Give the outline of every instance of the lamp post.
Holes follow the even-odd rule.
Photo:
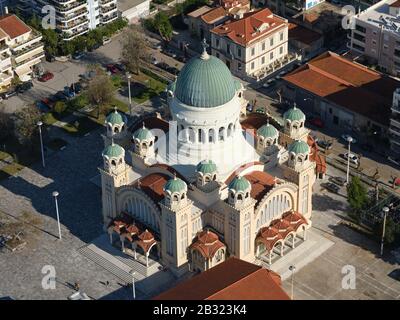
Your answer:
[[[294,275],[296,268],[294,265],[291,265],[290,264],[289,269],[292,273],[291,282],[291,298],[293,301],[294,295]]]
[[[132,289],[133,297],[134,301],[136,299],[135,284],[135,279],[134,277],[135,273],[133,270],[130,272],[132,276]]]
[[[383,224],[382,236],[381,241],[380,255],[383,256],[384,241],[385,233],[386,222],[387,214],[388,214],[390,210],[389,208],[385,206],[382,210],[384,215]]]
[[[348,144],[348,148],[347,165],[346,180],[346,184],[350,183],[349,182],[349,178],[350,164],[350,157],[351,143],[353,142],[353,138],[350,136],[348,136],[347,139]]]
[[[61,228],[60,224],[59,213],[57,197],[59,196],[59,192],[55,191],[52,194],[55,200],[56,213],[57,217],[58,229],[59,236],[59,240],[63,239],[62,238],[61,233]]]
[[[42,164],[43,168],[45,168],[45,164],[44,151],[42,135],[41,126],[43,125],[42,121],[40,121],[37,123],[39,130],[40,142],[41,148]]]
[[[129,113],[131,117],[132,115],[132,109],[131,92],[131,81],[130,83],[131,78],[131,74],[127,73],[128,87],[129,104]]]

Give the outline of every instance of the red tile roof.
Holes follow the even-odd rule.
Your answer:
[[[7,15],[0,17],[0,28],[12,39],[13,39],[31,31],[31,28],[30,28],[21,20],[15,15]]]
[[[383,75],[377,72],[350,61],[331,52],[326,52],[312,60],[285,76],[284,80],[316,95],[354,112],[362,115],[385,126],[389,125],[390,110],[392,102],[393,91],[400,86],[400,82],[394,79]]]
[[[140,179],[140,189],[145,192],[148,196],[156,202],[158,203],[160,201],[164,198],[163,188],[166,183],[170,178],[170,177],[165,174],[159,173],[152,173]]]
[[[261,171],[254,171],[244,176],[251,184],[251,197],[257,201],[257,205],[260,202],[265,195],[267,193],[274,187],[275,183],[275,177],[265,172]]]
[[[204,231],[199,232],[195,240],[191,246],[190,247],[191,249],[195,249],[199,251],[204,258],[211,259],[219,249],[225,247],[225,245],[220,241],[218,236],[215,233],[208,230],[204,230]]]
[[[208,24],[211,24],[223,18],[228,14],[226,10],[222,7],[217,7],[207,12],[201,16],[201,19]]]
[[[391,7],[400,7],[400,0],[398,0],[389,5]]]
[[[251,42],[284,27],[288,24],[284,19],[274,15],[268,8],[262,9],[244,14],[244,18],[234,21],[225,23],[225,24],[218,26],[211,31],[212,32],[221,36],[226,36],[237,44],[245,46]]]
[[[323,36],[319,33],[294,23],[289,23],[289,30],[288,34],[289,40],[294,40],[303,43],[307,45],[311,45],[318,40]]]
[[[279,275],[274,272],[248,262],[232,257],[224,262],[181,283],[175,287],[153,298],[155,300],[288,300],[290,299],[281,287],[281,280]]]

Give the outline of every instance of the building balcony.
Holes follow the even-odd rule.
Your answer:
[[[100,18],[100,22],[104,24],[107,23],[108,23],[118,18],[118,14],[113,14],[110,16],[103,16]]]
[[[114,0],[101,0],[99,1],[100,5],[106,5],[111,3],[115,3],[118,1]]]
[[[81,26],[89,23],[89,21],[87,17],[83,17],[85,18],[78,19],[73,21],[69,23],[63,24],[58,24],[57,27],[59,30],[64,31],[69,31],[72,29],[77,28]]]
[[[28,51],[26,51],[22,54],[13,57],[15,62],[18,63],[28,60],[29,60],[37,55],[44,53],[44,46],[41,42],[41,45],[35,48]]]
[[[83,8],[81,9],[76,11],[70,14],[65,15],[57,16],[56,20],[60,22],[61,23],[66,23],[70,22],[70,21],[81,17],[88,14],[88,12],[87,8]]]
[[[26,41],[20,42],[15,45],[11,46],[11,48],[12,52],[16,52],[20,50],[23,50],[25,47],[33,45],[36,43],[41,41],[42,39],[42,35],[39,33],[35,31],[32,31],[30,36]]]
[[[13,78],[13,74],[12,71],[10,72],[0,73],[0,86],[6,86],[10,84]]]
[[[84,2],[78,2],[74,4],[67,6],[57,6],[56,9],[59,13],[64,13],[64,14],[73,12],[83,8],[87,8],[87,3],[86,1]]]
[[[16,70],[18,68],[29,66],[29,67],[36,64],[40,62],[41,59],[45,57],[44,51],[42,49],[42,51],[29,57],[30,58],[24,59],[25,60],[19,62],[15,62],[15,66]]]
[[[35,42],[30,45],[26,46],[19,50],[12,50],[12,53],[15,58],[23,56],[30,53],[28,52],[30,52],[34,51],[39,48],[43,48],[44,44],[43,43],[39,41],[40,42]]]
[[[73,31],[63,32],[62,36],[64,41],[69,41],[75,38],[76,37],[81,35],[87,32],[88,32],[89,28],[90,27],[86,26],[85,27],[74,30]]]
[[[110,13],[117,10],[117,6],[115,5],[111,5],[113,6],[105,7],[100,8],[100,12],[102,15]]]

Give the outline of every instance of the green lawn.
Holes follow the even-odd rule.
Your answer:
[[[166,89],[166,84],[160,81],[147,76],[147,88],[140,92],[140,93],[133,97],[133,100],[137,103],[142,103],[150,99],[155,96],[157,96]]]

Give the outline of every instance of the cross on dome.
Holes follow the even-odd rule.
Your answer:
[[[205,60],[209,59],[209,56],[207,52],[207,48],[209,45],[207,43],[205,38],[203,38],[203,40],[201,44],[202,44],[203,50],[203,51],[200,57],[201,59]]]

